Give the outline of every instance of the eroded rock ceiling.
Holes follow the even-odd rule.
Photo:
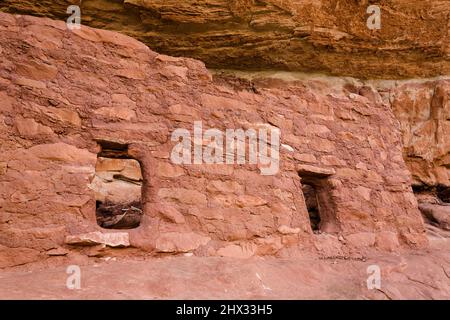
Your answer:
[[[65,20],[70,16],[65,12],[70,4],[80,5],[82,23],[93,27],[118,31],[134,37],[145,43],[155,51],[176,56],[192,57],[204,61],[209,68],[249,70],[266,70],[270,69],[320,73],[361,78],[382,78],[386,79],[431,77],[449,74],[450,70],[450,2],[443,0],[382,0],[378,1],[358,0],[177,0],[88,0],[81,1],[47,0],[42,1],[32,0],[23,1],[5,0],[0,2],[0,11],[27,14]],[[381,7],[381,30],[370,30],[367,26],[368,6],[375,3]]]

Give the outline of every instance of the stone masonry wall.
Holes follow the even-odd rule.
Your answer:
[[[121,34],[84,27],[80,30],[68,31],[64,23],[41,18],[2,14],[0,21],[0,246],[41,252],[64,245],[65,237],[94,231],[115,232],[99,228],[95,219],[95,195],[91,185],[94,178],[100,141],[128,144],[128,155],[139,161],[142,168],[144,214],[139,228],[126,230],[131,245],[151,252],[193,252],[199,255],[245,256],[275,254],[286,248],[313,248],[319,237],[312,232],[301,188],[300,172],[306,175],[326,176],[329,205],[333,209],[323,232],[344,236],[349,246],[395,248],[398,243],[413,247],[426,245],[423,222],[411,189],[410,175],[403,160],[399,125],[389,107],[374,99],[369,87],[359,95],[316,83],[296,82],[288,85],[280,80],[265,87],[235,89],[232,85],[215,81],[202,63],[196,60],[159,55],[140,42]],[[280,171],[274,176],[262,176],[257,165],[220,165],[216,164],[176,165],[171,162],[170,154],[175,144],[170,138],[174,129],[185,128],[192,131],[194,121],[202,121],[204,129],[216,128],[220,130],[241,128],[278,127],[281,132]]]

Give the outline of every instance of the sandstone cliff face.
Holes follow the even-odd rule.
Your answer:
[[[142,41],[155,51],[176,56],[192,57],[204,61],[209,68],[232,68],[242,70],[284,69],[282,70],[326,73],[341,76],[353,76],[359,78],[418,78],[450,74],[450,3],[445,0],[383,0],[379,1],[357,0],[208,0],[201,1],[189,0],[127,0],[123,1],[101,0],[83,0],[80,4],[83,24],[98,28],[119,31]],[[66,8],[75,1],[4,0],[0,4],[0,10],[11,13],[29,14],[67,20]],[[375,3],[381,7],[381,30],[371,30],[366,26],[369,16],[366,12],[369,5]]]
[[[436,186],[450,187],[450,80],[436,80],[438,81],[414,82],[399,85],[392,90],[390,94],[391,104],[394,112],[401,125],[403,140],[405,160],[412,173],[415,185]]]
[[[85,27],[72,32],[61,22],[31,17],[0,14],[0,142],[0,245],[17,250],[45,251],[64,244],[66,236],[98,231],[90,236],[116,242],[97,225],[95,214],[95,192],[90,188],[104,143],[126,146],[121,152],[141,163],[143,183],[142,199],[144,212],[140,226],[125,233],[132,245],[153,252],[194,252],[199,255],[242,256],[276,254],[288,247],[324,250],[331,254],[345,250],[343,243],[332,237],[315,236],[312,232],[301,184],[320,181],[322,208],[330,208],[321,223],[325,232],[342,235],[349,247],[373,247],[394,250],[401,244],[415,247],[427,244],[423,224],[411,186],[410,176],[404,162],[398,124],[389,106],[373,98],[374,92],[368,87],[357,94],[316,82],[275,82],[266,86],[236,89],[226,81],[213,80],[203,64],[196,60],[159,55],[140,42],[117,33]],[[260,175],[260,165],[176,165],[169,158],[175,144],[170,138],[175,129],[182,128],[192,131],[193,121],[202,121],[204,129],[277,128],[281,131],[280,170],[275,176]],[[120,232],[120,246],[128,241]]]

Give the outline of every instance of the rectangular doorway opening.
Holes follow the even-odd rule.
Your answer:
[[[306,170],[299,170],[299,175],[301,179],[302,191],[308,213],[311,229],[316,234],[324,232],[331,233],[339,232],[336,218],[336,211],[335,204],[332,197],[332,186],[329,179],[330,174],[327,172],[313,168],[315,170],[310,169]]]
[[[319,212],[319,207],[317,199],[317,192],[314,186],[310,184],[302,183],[302,190],[308,212],[311,228],[314,233],[319,232],[320,228],[320,224],[321,220]]]
[[[98,155],[96,166],[95,175],[91,186],[95,193],[96,207],[96,219],[99,226],[108,229],[130,229],[137,228],[140,224],[143,212],[142,199],[142,193],[143,179],[141,165],[137,160],[128,156],[128,145],[104,141],[98,141],[101,149]]]

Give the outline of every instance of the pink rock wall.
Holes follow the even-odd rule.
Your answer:
[[[413,176],[414,184],[433,186],[440,185],[450,187],[450,80],[443,80],[409,82],[398,86],[390,92],[393,111],[401,125],[404,148],[404,157]]]
[[[423,222],[411,189],[410,174],[404,163],[398,123],[389,107],[373,99],[369,90],[366,95],[356,95],[318,83],[275,83],[262,87],[239,90],[223,82],[216,82],[200,61],[159,55],[138,41],[120,34],[85,27],[77,31],[68,31],[64,23],[46,19],[0,14],[0,245],[9,248],[30,248],[41,252],[63,245],[67,236],[96,231],[107,232],[96,224],[94,191],[90,188],[100,148],[97,141],[103,140],[128,144],[128,155],[140,162],[143,172],[143,191],[144,215],[139,228],[128,230],[131,245],[152,252],[193,252],[199,255],[245,256],[275,254],[287,248],[313,248],[317,237],[312,233],[298,173],[326,175],[326,206],[332,209],[324,222],[323,231],[345,237],[352,246],[390,248],[398,243],[413,247],[426,245]],[[175,144],[170,138],[174,129],[185,128],[192,131],[194,121],[202,121],[204,129],[244,129],[262,126],[278,127],[281,131],[280,171],[274,176],[262,176],[257,165],[174,165],[169,158]]]

